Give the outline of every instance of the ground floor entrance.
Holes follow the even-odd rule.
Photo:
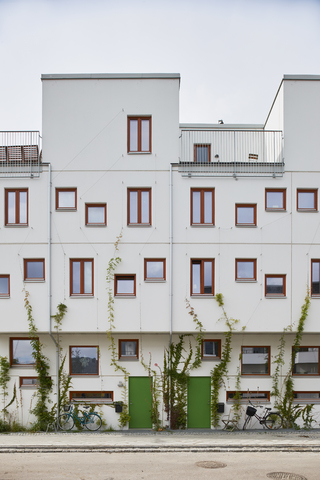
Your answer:
[[[152,428],[151,415],[152,400],[150,388],[150,382],[149,377],[129,377],[129,414],[131,418],[129,424],[129,428]]]
[[[188,395],[187,428],[210,428],[211,424],[211,410],[210,406],[211,400],[211,381],[210,377],[189,377],[188,388]]]

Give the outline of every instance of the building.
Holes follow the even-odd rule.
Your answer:
[[[190,339],[195,349],[196,326],[190,308],[194,310],[204,329],[202,342],[200,367],[191,371],[188,388],[187,427],[210,428],[210,373],[220,359],[226,326],[214,294],[223,293],[226,315],[240,320],[232,339],[232,349],[227,378],[219,390],[219,402],[224,404],[225,413],[229,412],[240,371],[242,401],[275,402],[270,395],[279,342],[284,328],[297,325],[308,287],[311,294],[311,304],[301,344],[295,360],[294,383],[296,401],[320,404],[319,330],[320,264],[319,170],[320,76],[284,75],[264,125],[179,125],[179,74],[86,75],[42,75],[43,95],[42,146],[39,132],[3,132],[0,150],[0,174],[2,206],[0,292],[1,323],[0,352],[11,362],[9,395],[16,383],[18,393],[16,402],[10,406],[10,412],[26,425],[34,420],[29,412],[37,385],[31,352],[24,298],[27,291],[41,342],[50,361],[51,378],[56,386],[58,362],[53,315],[61,302],[68,307],[61,328],[61,346],[66,357],[65,367],[72,377],[69,400],[99,403],[108,426],[117,427],[119,417],[113,402],[121,401],[124,387],[128,383],[130,423],[124,428],[151,427],[150,411],[151,401],[149,376],[141,360],[158,372],[163,368],[164,350],[182,334],[195,334]],[[106,279],[110,258],[122,258],[114,271],[114,283],[108,284]],[[288,333],[284,360],[289,366],[294,333]],[[114,340],[116,363],[127,370],[129,378],[113,366],[110,335]],[[169,424],[162,403],[159,410],[163,425]],[[110,317],[114,313],[114,328],[110,331]],[[283,380],[287,370],[286,365],[280,375]],[[55,385],[52,400],[57,398]],[[110,305],[109,286],[112,290]]]

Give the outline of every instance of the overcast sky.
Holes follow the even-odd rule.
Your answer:
[[[0,0],[0,130],[41,130],[41,73],[89,73],[176,72],[181,74],[180,105],[180,122],[215,123],[221,118],[226,123],[264,123],[283,74],[320,74],[320,0],[19,0]]]

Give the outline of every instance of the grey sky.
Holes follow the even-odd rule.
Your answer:
[[[180,122],[216,123],[221,117],[225,123],[263,123],[266,117],[283,74],[320,74],[320,0],[108,0],[0,0],[0,55],[1,61],[0,92],[1,97],[0,130],[41,130],[41,87],[40,74],[45,73],[86,73],[177,72],[181,74],[180,107]]]

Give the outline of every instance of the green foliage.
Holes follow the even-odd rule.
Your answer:
[[[3,406],[4,406],[2,410],[3,414],[3,420],[5,420],[5,417],[7,413],[8,413],[7,408],[5,405],[6,401],[6,397],[8,396],[8,383],[10,380],[9,370],[10,368],[10,364],[7,357],[5,356],[0,356],[0,386],[2,390],[3,402]]]
[[[161,425],[159,411],[161,391],[162,391],[161,387],[161,383],[156,371],[151,368],[152,358],[150,351],[149,354],[150,356],[149,361],[149,365],[145,364],[143,356],[141,351],[140,358],[141,363],[147,372],[149,377],[150,384],[150,388],[152,400],[152,404],[150,410],[151,419],[154,430],[158,431],[161,429]],[[160,369],[157,364],[154,365]],[[161,375],[161,369],[160,372]]]
[[[240,365],[238,365],[237,370],[236,382],[235,387],[235,393],[233,398],[233,402],[232,409],[234,414],[233,419],[239,422],[241,418],[242,414],[241,399],[241,392],[240,394],[241,388],[241,372]],[[240,353],[239,358],[239,363],[241,363],[241,359],[242,355]]]

